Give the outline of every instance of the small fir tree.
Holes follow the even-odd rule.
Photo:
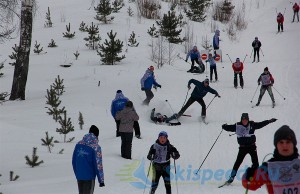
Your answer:
[[[4,62],[3,62],[1,63],[0,64],[0,70],[4,68]],[[4,75],[4,74],[0,72],[0,77]]]
[[[47,114],[52,115],[53,119],[57,122],[59,118],[60,115],[65,112],[65,107],[61,108],[59,108],[59,106],[61,103],[61,101],[59,99],[58,95],[57,95],[55,90],[51,87],[50,90],[47,90],[47,97],[46,95],[47,100],[46,104],[50,105],[50,107],[46,107],[48,110]]]
[[[159,32],[155,26],[154,27],[154,23],[152,27],[150,27],[150,30],[149,28],[147,32],[152,38],[156,38],[159,37]]]
[[[56,43],[52,38],[51,41],[48,45],[48,47],[54,48],[52,47],[57,47]]]
[[[35,47],[33,51],[33,52],[38,54],[38,55],[43,51],[43,47],[40,48],[40,44],[36,43],[38,42],[36,40],[35,43],[34,47]]]
[[[7,93],[9,92],[3,92],[1,93],[0,94],[0,103],[7,101],[6,100],[5,98],[10,95]]]
[[[60,79],[60,78],[59,74],[52,85],[52,88],[56,93],[59,97],[61,95],[65,92],[64,88],[64,84],[63,86],[64,79]]]
[[[179,37],[182,30],[182,29],[177,30],[177,29],[179,26],[179,20],[174,11],[168,11],[168,14],[164,14],[164,15],[162,19],[163,20],[157,21],[157,25],[160,26],[160,30],[159,30],[161,35],[167,38],[170,43],[179,43],[184,41]]]
[[[97,20],[105,23],[106,25],[109,21],[110,23],[114,18],[113,16],[109,17],[112,13],[113,9],[110,4],[110,1],[108,0],[100,0],[100,3],[93,9],[95,10],[97,14],[95,18]]]
[[[43,160],[39,161],[38,162],[39,156],[36,155],[37,148],[35,147],[33,147],[33,152],[31,160],[28,155],[26,157],[25,155],[26,163],[27,164],[33,168],[33,167],[38,166],[43,163],[44,163]]]
[[[138,47],[139,43],[137,43],[135,36],[134,30],[130,36],[129,40],[127,41],[129,42],[128,46],[133,47]]]
[[[44,132],[46,133],[46,136],[44,140],[43,138],[41,139],[42,143],[43,146],[47,146],[48,148],[49,153],[51,153],[51,148],[54,147],[53,140],[54,137],[53,136],[49,138],[48,132]]]
[[[86,32],[87,31],[89,35],[89,36],[83,39],[89,43],[84,44],[89,48],[94,50],[95,48],[96,50],[97,45],[96,47],[97,44],[101,39],[99,35],[99,30],[98,26],[94,25],[92,21],[92,23],[91,26],[87,27],[87,28]]]
[[[79,116],[78,120],[81,131],[83,128],[84,122],[82,113],[80,112],[79,111]]]
[[[64,143],[68,142],[66,141],[66,135],[70,132],[74,131],[74,126],[72,125],[71,118],[67,118],[67,113],[65,110],[64,115],[64,117],[62,117],[60,116],[58,121],[61,126],[61,127],[56,129],[56,132],[60,133],[58,134],[63,134],[64,136]],[[69,143],[70,141],[70,140],[68,141]]]
[[[74,37],[75,36],[75,32],[71,33],[70,30],[70,22],[67,26],[66,24],[66,28],[67,32],[63,33],[63,37],[70,39]]]
[[[207,38],[207,36],[203,37],[202,38],[202,44],[201,45],[205,50],[209,51],[209,54],[212,50],[212,46],[211,43]]]
[[[206,17],[205,12],[207,8],[211,4],[210,1],[212,0],[189,0],[188,4],[190,9],[189,10],[185,9],[184,12],[185,12],[187,17],[191,20],[197,22],[202,22],[204,21]]]
[[[117,55],[122,52],[123,44],[123,42],[118,39],[115,39],[117,34],[118,33],[113,33],[112,29],[109,34],[108,32],[107,34],[110,40],[109,42],[106,38],[104,44],[98,46],[100,50],[97,50],[98,55],[100,55],[101,59],[101,60],[104,64],[108,64],[113,65],[117,62],[118,62],[124,59],[125,57],[125,55],[119,56]]]
[[[118,13],[120,9],[124,6],[124,4],[123,0],[114,0],[112,3],[112,12],[114,13]]]
[[[75,57],[76,61],[77,60],[80,54],[77,49],[75,53],[73,53]]]
[[[79,30],[82,32],[86,32],[87,27],[86,24],[82,21],[79,27]]]
[[[230,1],[226,0],[222,3],[221,11],[223,20],[223,21],[227,21],[226,22],[230,20],[233,13],[233,9],[236,7],[232,5]]]
[[[22,50],[21,51],[21,47],[20,47],[15,44],[15,45],[16,46],[12,47],[13,51],[14,52],[10,55],[9,56],[10,59],[14,60],[14,62],[9,63],[10,65],[15,66],[17,60],[19,60],[20,54]]]
[[[131,7],[129,6],[127,10],[128,15],[131,17],[135,14],[134,13]]]
[[[14,178],[14,172],[12,171],[10,171],[10,181],[16,181],[19,177],[19,175],[16,175]]]
[[[51,17],[50,9],[48,6],[48,11],[46,13],[46,21],[44,25],[46,27],[52,27],[53,23],[52,24]]]

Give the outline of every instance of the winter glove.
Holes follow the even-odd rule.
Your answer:
[[[157,87],[161,88],[161,85],[157,85]]]
[[[152,154],[148,154],[147,157],[147,159],[152,161],[154,159],[154,155]]]
[[[140,89],[143,91],[145,91],[145,88],[143,87]]]
[[[223,124],[222,127],[222,129],[225,129],[227,126],[227,124]]]
[[[175,152],[172,153],[172,157],[175,161],[176,160],[180,157],[180,154]]]
[[[188,90],[192,89],[191,88],[189,84],[188,86]]]
[[[187,59],[184,61],[187,62],[189,60]]]
[[[104,183],[100,183],[99,186],[100,187],[104,187],[106,185]]]
[[[246,175],[246,180],[251,181],[253,178],[254,172],[255,174],[255,169],[251,167],[247,168],[247,169],[245,173]]]
[[[275,118],[273,118],[268,121],[271,123],[272,123],[278,120]]]
[[[260,82],[258,80],[258,85],[260,85]]]
[[[218,98],[222,97],[218,94],[216,94],[215,97],[220,97]]]

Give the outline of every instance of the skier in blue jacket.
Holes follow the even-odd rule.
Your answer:
[[[219,44],[220,38],[219,40],[220,32],[221,31],[217,30],[216,29],[215,34],[213,38],[213,44],[214,52],[216,55],[216,50],[219,50]]]
[[[216,55],[212,56],[211,52],[209,55],[209,58],[205,61],[208,62],[209,62],[210,66],[210,82],[212,82],[212,77],[214,71],[215,74],[215,81],[219,80],[218,79],[217,71],[216,67],[216,63],[215,58],[217,57]]]
[[[190,70],[186,71],[189,72],[193,72],[198,69],[198,68],[194,66],[195,61],[199,66],[199,67],[200,70],[198,70],[202,73],[204,70],[204,66],[201,59],[200,54],[200,53],[197,48],[197,46],[194,46],[193,49],[192,49],[188,52],[186,56],[186,60],[185,60],[187,63],[189,56],[191,59],[191,64],[192,62]]]
[[[206,113],[206,106],[204,101],[203,98],[208,92],[211,93],[220,98],[220,96],[216,90],[212,89],[209,85],[209,81],[210,80],[206,79],[202,82],[199,81],[194,79],[190,79],[188,83],[188,89],[192,88],[191,87],[192,82],[195,86],[190,98],[189,98],[187,102],[181,109],[178,114],[179,118],[186,110],[186,109],[196,101],[202,106],[202,111],[201,116],[203,121],[205,121]]]
[[[102,159],[102,153],[101,148],[98,144],[98,140],[99,130],[94,124],[90,128],[89,133],[84,136],[82,140],[77,143],[74,150],[72,160],[72,164],[75,175],[77,180],[78,186],[79,194],[93,194],[94,190],[96,176],[97,176],[100,188],[105,186],[104,181],[104,177]]]
[[[146,92],[146,98],[143,102],[144,105],[149,105],[149,104],[151,100],[154,96],[153,92],[151,91],[152,87],[153,84],[154,86],[154,88],[158,87],[161,88],[161,85],[156,82],[154,74],[154,67],[152,66],[150,66],[146,71],[140,82],[141,84],[141,90]]]

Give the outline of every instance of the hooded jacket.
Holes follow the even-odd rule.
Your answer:
[[[115,99],[112,101],[111,106],[111,113],[114,118],[115,118],[117,112],[122,110],[125,106],[125,105],[128,100],[128,98],[124,96],[122,92],[118,93],[116,93]]]
[[[221,31],[217,30],[216,29],[215,34],[213,38],[213,45],[214,49],[219,49],[219,40],[220,32]]]
[[[158,86],[160,85],[156,82],[154,74],[150,69],[147,69],[145,73],[140,82],[141,84],[141,88],[143,88],[147,90],[151,90],[152,86],[153,85]]]
[[[124,106],[126,107],[122,110],[116,113],[116,120],[120,120],[120,124],[119,131],[122,132],[129,133],[133,133],[133,127],[134,121],[140,120],[138,115],[134,109],[130,107],[128,107]]]
[[[192,83],[196,86],[195,87],[191,95],[192,97],[197,98],[202,98],[209,92],[213,94],[218,95],[218,92],[210,87],[210,86],[205,87],[204,84],[204,83],[194,79],[192,79],[188,82],[188,86],[189,88]]]

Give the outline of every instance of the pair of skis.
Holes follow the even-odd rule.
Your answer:
[[[206,122],[205,118],[201,117],[202,122],[207,125],[209,123],[207,122]],[[193,116],[187,114],[183,114],[180,116],[191,117]],[[180,122],[179,121],[179,123],[180,123]]]

